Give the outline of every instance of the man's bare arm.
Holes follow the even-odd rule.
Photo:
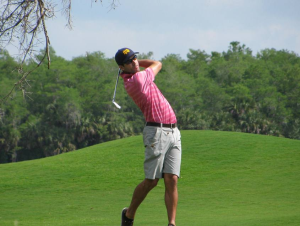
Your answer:
[[[162,63],[159,61],[150,60],[146,59],[140,59],[142,60],[138,60],[140,68],[141,67],[146,68],[150,67],[153,70],[155,77],[159,71],[160,71],[162,67]]]

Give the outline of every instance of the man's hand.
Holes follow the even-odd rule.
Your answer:
[[[140,59],[142,60],[138,60],[140,68],[141,67],[146,68],[150,67],[153,70],[155,77],[159,71],[160,71],[162,67],[162,63],[159,61],[150,60],[146,59]]]

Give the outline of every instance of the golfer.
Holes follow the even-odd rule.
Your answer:
[[[121,70],[120,76],[123,78],[125,90],[142,112],[146,121],[146,124],[143,131],[143,140],[145,148],[145,154],[144,167],[145,179],[135,188],[131,202],[129,207],[122,210],[121,226],[133,226],[134,219],[137,209],[147,195],[157,184],[160,178],[164,178],[165,188],[165,203],[167,211],[169,226],[175,226],[176,211],[178,199],[177,182],[180,175],[181,157],[181,137],[180,132],[177,127],[177,120],[174,112],[169,103],[160,91],[154,82],[155,77],[162,68],[161,62],[152,60],[138,60],[135,52],[128,48],[123,48],[118,50],[115,55],[115,59]],[[141,66],[144,70],[140,71]]]

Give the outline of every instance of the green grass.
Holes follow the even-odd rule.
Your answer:
[[[179,200],[177,218],[177,226],[275,226],[300,225],[300,141],[274,137],[239,133],[207,131],[182,131],[183,156],[181,178],[179,182]],[[61,226],[81,226],[85,225],[112,226],[120,225],[120,212],[124,206],[128,206],[135,186],[143,179],[143,158],[144,152],[141,135],[97,145],[69,153],[43,159],[0,165],[0,225],[25,226]],[[167,220],[163,197],[164,193],[164,184],[161,180],[158,185],[148,196],[139,209],[137,213],[135,226],[167,226]]]

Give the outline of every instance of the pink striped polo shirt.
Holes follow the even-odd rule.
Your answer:
[[[153,70],[150,68],[146,68],[145,70],[138,72],[134,74],[128,74],[122,73],[121,76],[124,81],[124,86],[127,92],[136,104],[141,110],[145,118],[146,122],[154,122],[168,124],[172,124],[177,122],[176,116],[171,106],[167,100],[160,91],[154,82],[155,76]]]

